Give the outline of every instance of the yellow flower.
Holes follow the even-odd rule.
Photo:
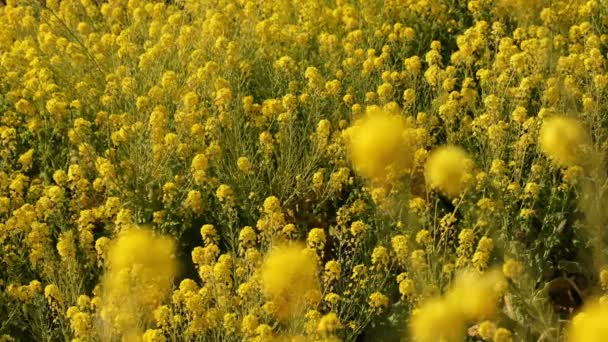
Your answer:
[[[331,282],[339,280],[341,272],[341,266],[339,262],[335,260],[329,260],[325,265],[325,281],[327,282]]]
[[[413,338],[420,342],[435,342],[440,341],[451,342],[462,341],[464,334],[464,323],[457,308],[446,304],[441,298],[435,298],[426,302],[414,312],[410,322],[410,330]]]
[[[41,293],[42,291],[42,285],[40,281],[36,280],[31,280],[28,286],[30,291],[33,293]],[[79,299],[80,302],[80,296],[78,299]]]
[[[416,235],[415,239],[417,243],[423,246],[424,246],[432,242],[432,237],[430,233],[427,229],[421,229]]]
[[[189,92],[184,95],[182,100],[185,108],[189,110],[193,110],[195,108],[199,101],[198,96],[195,92],[191,91],[192,92]]]
[[[295,225],[293,224],[287,224],[282,228],[281,232],[285,238],[289,239],[293,239],[296,233],[297,233],[297,229]]]
[[[188,193],[184,203],[186,207],[187,207],[197,214],[201,214],[203,210],[202,196],[201,195],[200,191],[194,190],[192,190],[188,192]]]
[[[48,112],[58,118],[60,118],[65,112],[67,107],[67,103],[62,101],[55,98],[53,98],[46,102],[46,108]]]
[[[28,170],[32,167],[33,159],[34,149],[29,149],[29,150],[21,155],[18,159],[18,161],[22,166],[24,170]]]
[[[380,268],[386,267],[388,264],[389,260],[389,256],[388,251],[385,247],[381,246],[376,246],[373,251],[372,254],[372,264],[377,266]]]
[[[403,99],[407,104],[411,105],[415,102],[416,98],[416,93],[414,89],[410,88],[409,88],[405,90],[403,94]]]
[[[563,180],[565,184],[574,185],[578,184],[580,177],[583,173],[583,169],[579,166],[572,166],[562,170]]]
[[[383,83],[382,85],[378,86],[378,87],[377,91],[378,95],[383,102],[387,102],[390,101],[393,95],[394,90],[393,86],[389,83]]]
[[[259,321],[257,317],[253,314],[249,314],[245,316],[244,316],[242,320],[241,327],[243,332],[246,336],[255,334],[255,330],[258,326],[259,325]]]
[[[115,328],[124,333],[132,333],[144,329],[138,323],[152,318],[151,313],[169,293],[176,272],[175,255],[175,245],[172,239],[164,237],[155,236],[151,231],[136,228],[122,231],[109,247],[107,259],[108,272],[104,274],[102,282],[103,294],[103,309],[107,316],[103,318],[109,323],[119,324]],[[128,320],[122,320],[127,317],[133,318]]]
[[[369,297],[369,302],[368,300],[370,307],[374,310],[381,310],[387,306],[388,306],[389,301],[388,297],[383,294],[379,292],[373,292]]]
[[[342,328],[342,324],[340,322],[339,318],[335,313],[331,312],[320,318],[317,328],[317,332],[323,335],[330,334]]]
[[[229,334],[233,334],[236,332],[237,326],[237,315],[234,313],[226,313],[223,318],[223,327],[225,331]]]
[[[312,181],[313,189],[314,187],[315,191],[320,192],[323,186],[324,179],[324,175],[323,171],[318,171],[313,174]]]
[[[63,294],[57,286],[58,285],[52,284],[50,284],[45,287],[44,292],[44,296],[50,304],[51,303],[56,303],[60,305],[62,305],[64,300]]]
[[[386,199],[387,193],[386,189],[383,187],[378,187],[371,190],[371,197],[373,201],[376,205],[381,205],[384,200]]]
[[[512,334],[508,329],[504,328],[498,328],[494,334],[493,339],[494,342],[511,342],[513,341]]]
[[[471,173],[473,166],[473,162],[468,155],[462,148],[454,146],[443,146],[433,151],[427,161],[425,168],[425,178],[427,183],[431,188],[440,190],[452,197],[456,197],[462,193],[472,178]]]
[[[415,293],[415,284],[412,279],[408,279],[407,278],[402,280],[399,283],[399,293],[403,296],[401,297],[406,297],[410,296]]]
[[[325,83],[325,88],[327,92],[328,95],[333,96],[337,96],[339,93],[341,84],[339,80],[333,80]]]
[[[608,290],[608,270],[607,268],[603,268],[600,272],[599,275],[599,279],[600,285],[604,290]]]
[[[258,340],[257,338],[256,341],[272,341],[272,327],[266,324],[260,324],[256,329],[255,331],[258,336]]]
[[[237,161],[237,168],[242,172],[246,174],[251,174],[252,172],[252,164],[250,160],[246,157],[239,157]]]
[[[201,227],[200,232],[203,239],[206,245],[212,244],[217,242],[219,239],[217,232],[214,226],[210,224],[206,224]]]
[[[203,154],[202,153],[195,155],[196,156],[192,159],[191,166],[191,171],[195,180],[198,182],[196,183],[202,183],[205,177],[206,170],[208,165],[208,161],[207,157]]]
[[[160,329],[147,329],[143,335],[142,338],[143,342],[164,342],[167,340],[162,330]]]
[[[349,168],[343,167],[332,173],[329,180],[328,185],[329,189],[333,192],[338,193],[343,190],[343,186],[347,183],[349,178],[350,172]]]
[[[57,249],[60,256],[64,261],[75,261],[76,252],[76,248],[74,242],[74,237],[72,231],[67,231],[62,233],[57,244]]]
[[[154,319],[158,326],[162,327],[164,326],[168,326],[170,323],[172,312],[171,314],[171,310],[167,305],[163,305],[158,307],[153,311],[153,315]]]
[[[422,213],[426,207],[426,200],[420,197],[414,197],[413,199],[409,200],[409,209],[416,213]]]
[[[591,140],[587,130],[581,122],[573,118],[562,116],[557,116],[544,120],[539,135],[539,144],[540,150],[556,163],[561,166],[567,167],[583,163],[584,149],[590,144]]]
[[[498,272],[493,271],[483,275],[473,272],[466,272],[457,276],[452,287],[444,297],[429,299],[415,313],[412,318],[410,328],[411,334],[418,341],[461,341],[464,334],[465,323],[470,320],[480,320],[495,314],[496,306],[502,287],[502,278]]]
[[[280,212],[281,208],[281,204],[279,199],[275,196],[268,196],[264,201],[263,205],[263,209],[264,213],[269,214],[271,214],[275,212]]]
[[[382,180],[392,173],[400,174],[411,168],[415,149],[413,131],[408,125],[403,117],[385,111],[377,107],[373,106],[367,108],[365,117],[356,121],[354,125],[347,130],[350,153],[355,170],[361,175],[372,180]]]
[[[479,240],[477,248],[474,254],[472,259],[473,265],[479,269],[486,269],[491,254],[494,248],[494,243],[492,239],[485,236]]]
[[[292,245],[280,246],[273,248],[267,256],[261,268],[261,281],[264,294],[277,304],[277,315],[279,319],[285,319],[301,312],[305,307],[305,302],[303,297],[305,293],[318,288],[317,269],[316,259],[306,252],[302,245]]]
[[[400,262],[402,262],[407,258],[408,250],[408,237],[404,235],[397,235],[391,238],[391,245],[394,252],[397,258]]]
[[[68,181],[68,177],[64,170],[56,170],[53,174],[53,176],[52,177],[56,184],[60,185],[58,186],[63,186]]]
[[[493,270],[481,275],[479,273],[471,271],[460,274],[456,279],[452,288],[446,296],[446,300],[452,305],[458,307],[460,313],[466,319],[479,320],[493,315],[496,311],[496,305],[499,297],[504,286],[504,280],[500,272]]]
[[[244,226],[239,233],[239,238],[238,238],[240,246],[245,249],[254,246],[257,240],[257,237],[255,232],[253,228],[249,226]]]
[[[70,326],[74,332],[75,336],[80,336],[84,337],[90,335],[93,327],[93,322],[91,317],[88,313],[82,312],[75,312],[70,318]]]
[[[426,268],[427,267],[427,263],[426,254],[423,250],[418,249],[413,251],[410,256],[410,260],[412,268],[416,271],[420,271]]]
[[[85,295],[80,295],[77,299],[77,303],[79,310],[84,310],[90,306],[91,305],[91,301],[89,297]]]
[[[480,336],[485,340],[491,340],[494,336],[497,328],[495,323],[494,323],[490,321],[486,320],[479,325],[479,329],[478,331]]]
[[[325,247],[326,239],[325,231],[321,228],[313,228],[308,234],[307,240],[307,244],[309,248],[317,249],[322,251]]]
[[[20,113],[25,114],[32,115],[36,113],[36,108],[28,101],[24,99],[20,99],[15,105],[15,109]]]
[[[230,205],[234,204],[234,196],[233,191],[230,186],[225,184],[221,184],[217,189],[216,192],[216,196],[221,203],[226,203],[224,204]]]
[[[265,154],[268,154],[274,150],[274,139],[271,133],[267,131],[265,131],[259,134],[259,141],[262,148]]]
[[[361,221],[356,221],[352,223],[351,222],[350,230],[351,234],[355,236],[359,236],[361,234],[365,231],[365,224]]]
[[[608,307],[598,303],[594,303],[584,308],[583,311],[576,315],[572,320],[568,330],[567,337],[567,342],[598,342],[608,340],[608,326],[606,322],[608,319]]]
[[[523,268],[521,264],[517,261],[512,259],[507,259],[509,260],[506,260],[502,267],[503,274],[508,278],[513,280],[517,279],[523,270]]]

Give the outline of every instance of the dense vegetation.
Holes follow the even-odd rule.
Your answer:
[[[109,0],[9,0],[0,10],[0,341],[424,341],[605,341],[608,337],[608,263],[606,259],[608,116],[608,3],[604,0],[306,0]]]

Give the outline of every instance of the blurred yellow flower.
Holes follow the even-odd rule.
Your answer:
[[[175,258],[175,245],[172,239],[160,236],[155,236],[150,230],[136,228],[121,231],[116,240],[112,241],[107,254],[106,264],[108,271],[104,274],[102,283],[104,323],[124,334],[141,333],[144,327],[141,323],[152,319],[151,313],[167,296],[172,286],[172,282],[177,270]],[[125,317],[131,317],[131,319],[121,320]]]
[[[361,119],[356,121],[354,125],[346,131],[350,149],[350,154],[355,170],[361,175],[372,180],[382,180],[392,173],[400,174],[412,167],[415,146],[414,131],[409,127],[404,118],[396,114],[387,112],[375,106],[367,107],[365,116]]]
[[[455,197],[461,194],[466,188],[472,178],[473,161],[469,156],[462,148],[455,146],[443,146],[433,151],[429,157],[425,166],[425,178],[428,185],[433,189],[439,190],[451,197]]]
[[[466,321],[477,321],[490,317],[495,313],[498,299],[504,286],[504,280],[498,271],[494,270],[481,275],[473,271],[466,271],[457,276],[452,287],[443,297],[433,298],[423,303],[411,319],[410,329],[412,336],[418,341],[461,341],[464,335],[464,329]]]
[[[567,335],[567,342],[595,342],[606,341],[608,338],[608,326],[606,323],[608,320],[608,306],[600,304],[596,302],[585,307],[582,312],[578,313],[572,320],[569,327]],[[592,303],[592,301],[588,301],[588,303]]]
[[[287,319],[302,312],[305,308],[305,300],[304,295],[311,290],[315,290],[319,287],[318,272],[316,261],[309,253],[306,253],[304,246],[297,244],[274,247],[267,256],[261,268],[261,281],[264,294],[277,304],[277,315],[279,319]]]
[[[567,167],[581,164],[587,162],[584,158],[584,150],[591,142],[590,137],[585,127],[580,121],[570,117],[560,116],[555,116],[544,120],[539,133],[539,146],[541,151],[560,166]]]

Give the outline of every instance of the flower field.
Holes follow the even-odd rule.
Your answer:
[[[0,342],[20,341],[129,342],[208,341],[403,341],[426,342],[479,341],[535,341],[600,342],[608,339],[608,0],[8,0],[0,2]]]

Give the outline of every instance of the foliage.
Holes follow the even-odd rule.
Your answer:
[[[522,0],[310,0],[175,0],[9,0],[0,13],[0,341],[260,341],[449,340],[538,341],[603,339],[608,270],[606,256],[608,115],[607,89],[608,3],[604,0],[572,1]]]

